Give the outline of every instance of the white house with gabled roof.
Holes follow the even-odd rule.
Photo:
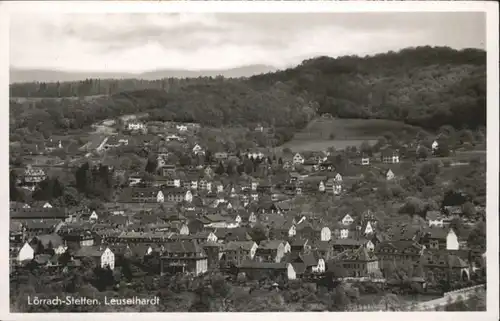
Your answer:
[[[297,165],[298,164],[302,164],[304,163],[304,159],[303,156],[298,153],[296,153],[293,158],[293,164]]]
[[[20,249],[16,258],[17,261],[20,262],[31,260],[34,258],[34,249],[30,246],[28,242],[26,242],[21,249]]]
[[[354,221],[354,220],[350,214],[346,214],[342,219],[341,221],[343,225],[351,225]]]
[[[163,203],[165,199],[163,192],[160,190],[157,194],[157,202],[159,203]]]

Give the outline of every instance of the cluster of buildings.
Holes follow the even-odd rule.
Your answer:
[[[477,257],[482,255],[468,250],[440,213],[428,212],[426,227],[405,226],[391,234],[380,228],[378,216],[368,210],[361,215],[347,213],[337,221],[315,215],[296,211],[292,203],[296,196],[323,193],[335,198],[341,197],[353,182],[363,180],[363,173],[369,169],[380,173],[380,179],[393,180],[398,178],[396,169],[382,165],[398,164],[401,156],[397,150],[386,148],[381,151],[377,161],[363,154],[355,159],[354,165],[338,168],[334,157],[324,153],[317,153],[307,158],[298,153],[284,159],[272,159],[260,151],[247,151],[237,156],[228,152],[214,153],[210,164],[184,166],[179,176],[179,165],[169,163],[168,151],[159,154],[157,173],[152,180],[145,182],[141,175],[128,174],[128,185],[113,202],[104,204],[103,208],[56,208],[49,203],[33,204],[10,203],[10,261],[12,269],[30,263],[52,271],[59,271],[81,265],[84,258],[93,259],[97,266],[114,270],[122,264],[124,258],[146,262],[159,274],[185,273],[199,275],[213,270],[238,271],[250,277],[279,277],[287,279],[296,279],[333,273],[336,277],[365,278],[379,278],[387,273],[387,265],[420,267],[426,272],[430,271],[437,276],[452,273],[458,279],[468,280],[479,267]],[[243,175],[238,179],[228,179],[226,174],[216,172],[220,166],[226,166],[229,160],[240,166],[251,161],[253,171],[265,173],[279,167],[285,174],[277,178],[272,175]],[[22,185],[33,188],[47,176],[42,168],[27,167],[22,178]],[[113,136],[98,145],[105,149],[128,144],[128,139]],[[182,134],[197,125],[176,124],[174,128],[179,134],[169,134],[165,139],[183,141]],[[186,147],[187,155],[205,157],[207,151],[198,143]],[[136,120],[127,123],[126,129],[132,132],[150,130]]]
[[[182,273],[198,275],[215,270],[244,272],[248,277],[281,277],[289,280],[335,273],[340,266],[344,272],[335,277],[366,278],[381,278],[387,265],[420,267],[436,276],[448,275],[450,270],[458,280],[468,280],[473,272],[479,268],[471,251],[464,249],[453,229],[445,226],[434,226],[431,219],[427,228],[404,228],[390,238],[378,228],[378,218],[369,211],[358,217],[347,214],[335,224],[327,224],[313,216],[297,214],[283,202],[271,202],[259,205],[252,203],[249,207],[229,208],[230,200],[208,208],[200,212],[190,209],[190,201],[182,200],[181,207],[174,211],[160,207],[137,211],[133,216],[125,214],[128,210],[110,206],[106,212],[99,212],[86,208],[67,210],[52,207],[48,204],[39,204],[34,207],[15,203],[11,204],[10,244],[11,269],[34,262],[41,267],[58,272],[73,266],[81,266],[81,260],[86,257],[95,261],[96,266],[113,270],[126,258],[143,262],[153,257],[157,258],[157,265],[150,267],[159,274],[169,274]],[[63,264],[59,258],[64,255],[71,258]]]

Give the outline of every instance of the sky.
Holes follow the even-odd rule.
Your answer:
[[[18,68],[78,71],[140,72],[164,69],[202,70],[207,69],[227,69],[251,65],[266,65],[278,68],[285,68],[299,64],[302,60],[318,56],[367,55],[421,45],[448,46],[458,49],[467,48],[485,48],[485,13],[464,12],[372,13],[187,13],[157,13],[72,14],[66,13],[17,13],[10,17],[10,66]]]

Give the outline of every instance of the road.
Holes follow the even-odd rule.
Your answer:
[[[450,300],[453,302],[457,301],[460,297],[464,300],[466,300],[473,296],[476,292],[476,290],[484,290],[486,286],[482,285],[481,286],[477,286],[467,289],[459,291],[451,292],[443,297],[438,299],[433,300],[424,302],[417,304],[415,310],[420,311],[435,311],[437,308],[447,306]]]

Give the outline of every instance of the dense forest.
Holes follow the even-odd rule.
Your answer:
[[[340,118],[376,118],[397,120],[435,130],[443,125],[473,129],[486,125],[486,53],[480,50],[468,49],[459,51],[444,47],[418,47],[367,57],[346,56],[337,58],[321,57],[308,60],[294,68],[247,78],[235,79],[204,77],[189,79],[162,79],[157,81],[88,79],[80,82],[56,83],[33,83],[11,84],[10,89],[11,97],[32,97],[28,99],[11,99],[10,110],[11,132],[18,131],[21,136],[37,131],[45,137],[71,129],[84,128],[97,121],[125,114],[148,112],[152,120],[196,121],[209,126],[253,126],[257,124],[274,127],[283,140],[290,138],[296,130],[302,128],[317,114],[327,113]]]

